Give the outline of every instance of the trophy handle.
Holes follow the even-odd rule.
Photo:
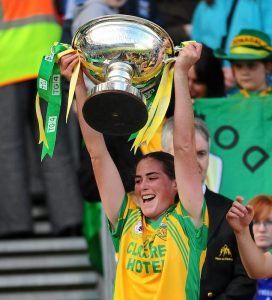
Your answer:
[[[179,51],[181,51],[184,47],[187,44],[191,42],[195,42],[193,41],[186,41],[188,42],[184,42],[179,46],[175,46],[174,49],[174,55],[177,55]],[[176,61],[176,57],[170,57],[168,58],[163,60],[164,64],[168,64],[169,63],[174,62]]]

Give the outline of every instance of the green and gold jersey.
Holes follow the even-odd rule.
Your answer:
[[[144,217],[140,209],[135,203],[130,196],[126,196],[124,200],[121,208],[116,230],[111,232],[118,260],[116,274],[114,296],[114,300],[163,300],[167,299],[176,300],[195,300],[199,299],[200,282],[200,276],[206,253],[206,249],[208,230],[208,213],[204,202],[202,213],[203,224],[200,228],[196,229],[193,224],[191,219],[182,207],[181,203],[179,202],[171,206],[158,221],[152,222]]]

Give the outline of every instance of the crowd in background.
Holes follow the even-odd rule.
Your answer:
[[[33,223],[31,209],[35,197],[42,197],[47,203],[53,236],[77,236],[84,233],[88,242],[92,259],[96,262],[98,271],[102,272],[100,257],[92,249],[93,244],[98,242],[99,225],[91,220],[101,214],[100,199],[87,150],[82,145],[82,140],[75,112],[71,114],[69,126],[65,125],[64,114],[66,107],[62,104],[56,146],[53,158],[47,158],[40,163],[39,158],[41,149],[37,144],[37,125],[34,112],[34,101],[37,90],[36,81],[42,56],[48,54],[53,42],[58,41],[70,44],[77,29],[93,18],[118,13],[138,16],[155,22],[167,31],[176,46],[185,40],[194,40],[204,44],[200,60],[189,71],[189,83],[191,98],[195,102],[203,98],[221,98],[234,99],[240,97],[249,100],[257,97],[271,99],[272,41],[272,6],[270,0],[201,0],[174,0],[170,2],[162,0],[46,0],[40,1],[37,9],[31,0],[19,5],[15,0],[2,0],[3,20],[0,25],[0,111],[2,111],[0,141],[0,239],[33,237]],[[133,191],[134,179],[132,175],[136,161],[150,149],[161,150],[171,153],[171,143],[172,135],[167,143],[170,148],[165,150],[164,130],[169,130],[174,104],[172,98],[168,111],[159,132],[152,141],[149,149],[143,148],[134,155],[130,150],[133,141],[128,142],[128,136],[105,136],[105,142],[123,180],[127,192]],[[209,188],[207,193],[219,192],[223,162],[220,157],[210,153],[212,139],[209,133],[213,129],[196,120],[195,128],[199,135],[199,160],[209,157],[210,164],[203,165],[203,180]],[[253,222],[253,233],[258,247],[265,251],[271,250],[272,244],[272,231],[271,196],[261,196],[251,200],[256,212]],[[236,246],[236,254],[232,253],[232,259],[239,261],[236,266],[235,275],[243,288],[253,296],[252,282],[242,278],[244,275]],[[272,299],[272,291],[270,279],[258,280],[259,294],[253,299]],[[216,281],[216,276],[208,278],[203,275],[201,299],[213,297],[210,293],[210,281]],[[238,295],[237,298],[222,297],[217,299],[250,299],[230,285],[226,290],[226,295]],[[63,80],[63,103],[66,103],[69,84]],[[229,227],[228,234],[227,247],[233,243]],[[209,263],[203,266],[209,273]],[[217,196],[207,194],[207,199]],[[224,216],[229,205],[224,206]],[[92,88],[92,82],[87,82],[88,87]],[[239,172],[233,164],[233,172]],[[14,13],[15,5],[19,10]],[[261,190],[257,194],[267,193]],[[268,153],[267,161],[272,153]]]

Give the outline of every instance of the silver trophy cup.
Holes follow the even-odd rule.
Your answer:
[[[72,47],[79,50],[83,55],[86,61],[85,65],[88,70],[88,76],[95,85],[92,89],[83,107],[83,115],[87,123],[93,128],[102,133],[112,135],[126,135],[137,131],[143,127],[147,121],[148,115],[148,111],[143,94],[159,83],[163,68],[167,59],[174,56],[174,48],[172,40],[166,32],[160,27],[154,23],[144,19],[132,16],[124,15],[111,15],[94,19],[79,28],[74,37],[72,43]]]

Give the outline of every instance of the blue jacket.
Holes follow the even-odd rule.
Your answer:
[[[205,44],[213,49],[219,48],[221,43],[222,37],[226,35],[226,21],[230,11],[233,1],[234,0],[215,0],[213,5],[208,5],[205,1],[201,1],[196,8],[194,13],[192,22],[193,28],[192,35],[192,39]],[[237,35],[241,29],[255,29],[263,31],[269,35],[272,39],[272,5],[271,0],[238,0],[238,2],[233,16],[226,43],[226,52],[230,47],[231,42],[235,35]]]

